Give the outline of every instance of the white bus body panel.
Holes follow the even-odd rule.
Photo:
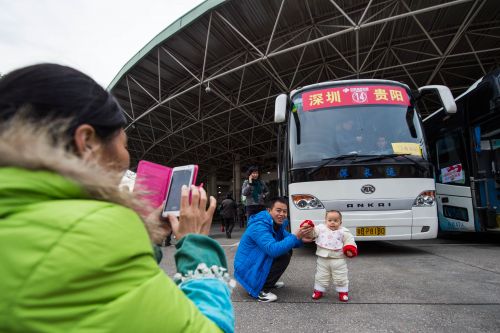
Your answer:
[[[462,231],[475,232],[474,213],[471,191],[470,187],[436,183],[436,197],[438,210],[439,222],[442,230],[447,231]],[[447,205],[461,208],[467,210],[468,221],[466,221],[445,217],[443,209],[443,205]],[[449,202],[443,203],[442,201],[446,198]]]
[[[402,178],[386,179],[361,179],[339,180],[293,183],[289,185],[290,207],[290,222],[292,231],[296,230],[304,219],[312,220],[315,224],[324,223],[326,209],[336,209],[342,212],[343,218],[343,226],[349,229],[355,236],[357,227],[384,226],[386,230],[386,236],[356,236],[356,240],[403,240],[436,238],[438,229],[437,222],[437,212],[436,205],[429,207],[412,207],[414,201],[422,191],[436,190],[434,180],[429,178]],[[291,201],[292,194],[308,194],[313,195],[321,201],[325,208],[319,209],[299,210]],[[375,186],[375,192],[371,194],[365,194],[361,191],[361,187],[368,184]],[[423,226],[430,228],[425,232],[421,232]]]

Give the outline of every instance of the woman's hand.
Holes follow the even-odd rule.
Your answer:
[[[146,228],[149,234],[151,241],[155,244],[160,245],[163,241],[172,231],[171,225],[167,223],[161,219],[161,214],[163,207],[163,203],[162,205],[149,214],[144,220],[146,225]]]
[[[192,185],[191,188],[191,203],[189,203],[189,188],[183,185],[181,192],[181,202],[180,215],[179,219],[174,216],[169,214],[168,217],[173,233],[178,240],[190,233],[208,235],[216,205],[216,201],[214,197],[210,196],[210,204],[208,208],[206,208],[207,202],[207,196],[205,190]]]

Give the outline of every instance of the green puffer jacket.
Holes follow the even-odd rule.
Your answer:
[[[14,167],[6,167],[0,156],[0,332],[221,332],[220,328],[201,311],[186,295],[157,265],[154,258],[150,240],[143,223],[136,213],[130,209],[108,201],[90,199],[78,181],[71,181],[57,173],[46,171],[37,171]],[[211,263],[226,266],[224,254],[215,242],[204,236],[189,235],[183,238],[187,248],[192,247],[190,236],[199,237],[206,245],[208,253],[213,253]],[[230,298],[229,288],[225,287],[219,297],[224,305]],[[181,243],[176,256],[182,262],[183,247]],[[231,308],[219,312],[229,311],[229,318],[233,317]],[[176,264],[187,266],[186,261]]]

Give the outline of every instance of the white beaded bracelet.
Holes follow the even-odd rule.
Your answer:
[[[226,268],[214,265],[209,268],[205,263],[200,263],[194,271],[190,270],[184,275],[176,273],[173,278],[176,283],[180,285],[189,281],[197,279],[205,279],[209,278],[212,279],[214,278],[226,283],[231,291],[236,285],[236,281],[231,278]]]

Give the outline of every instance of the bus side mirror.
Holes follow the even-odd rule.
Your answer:
[[[277,123],[281,123],[285,121],[286,119],[287,104],[288,100],[288,96],[285,94],[281,94],[279,95],[278,95],[275,101],[275,111],[274,122]]]
[[[430,85],[424,86],[419,88],[418,90],[421,96],[427,93],[432,92],[437,92],[442,104],[444,109],[447,114],[452,114],[456,113],[457,109],[454,98],[450,91],[448,87],[441,85]]]

